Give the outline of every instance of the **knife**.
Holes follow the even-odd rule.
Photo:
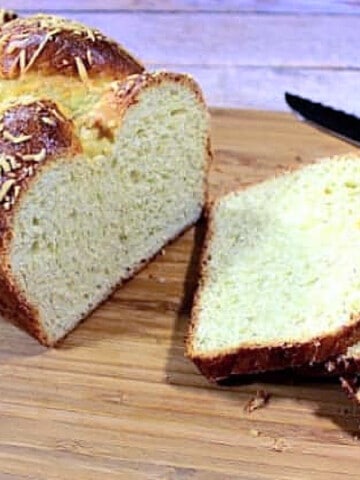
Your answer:
[[[333,108],[286,92],[285,97],[286,102],[290,107],[292,109],[299,114],[306,120],[315,125],[355,145],[360,146],[360,119],[354,115]]]

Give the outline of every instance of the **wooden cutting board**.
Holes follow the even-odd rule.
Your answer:
[[[187,324],[203,227],[199,225],[182,236],[137,277],[121,289],[57,349],[46,350],[22,332],[4,322],[0,322],[0,480],[137,479],[220,480],[237,479],[339,480],[359,478],[360,444],[356,437],[360,416],[336,383],[293,380],[289,374],[273,376],[231,387],[211,386],[183,355],[183,339]],[[345,152],[352,149],[348,145],[296,121],[288,114],[217,110],[213,114],[213,136],[215,159],[211,175],[211,189],[214,194],[262,180],[290,166],[298,166],[316,157]],[[268,405],[251,413],[244,412],[244,407],[260,387],[272,395]]]

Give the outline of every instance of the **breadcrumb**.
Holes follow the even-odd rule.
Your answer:
[[[271,395],[267,392],[264,390],[258,390],[255,396],[248,401],[244,408],[244,409],[247,413],[251,413],[255,410],[265,407],[266,405],[269,401]]]
[[[273,444],[270,446],[270,450],[281,453],[282,452],[288,448],[288,446],[283,438],[276,438],[273,440]]]

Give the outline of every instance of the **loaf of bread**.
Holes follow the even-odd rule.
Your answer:
[[[187,354],[210,380],[217,380],[236,374],[244,374],[322,362],[344,352],[360,338],[360,157],[354,154],[325,160],[222,198],[215,203],[210,210],[207,239],[204,251],[200,284],[195,300],[187,343]]]
[[[168,242],[197,220],[202,210],[206,194],[206,178],[210,156],[208,113],[199,87],[189,76],[165,72],[147,73],[139,61],[99,32],[77,23],[50,16],[42,15],[8,22],[0,30],[0,312],[23,327],[45,345],[53,345],[66,335],[120,284],[132,276]]]

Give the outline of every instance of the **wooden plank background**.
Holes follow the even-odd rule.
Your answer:
[[[139,57],[152,69],[163,68],[191,73],[201,82],[209,103],[214,106],[283,110],[287,109],[282,97],[286,89],[360,114],[360,102],[357,98],[360,68],[360,56],[358,52],[360,21],[360,1],[313,1],[209,0],[102,0],[59,0],[55,1],[41,0],[8,0],[1,3],[6,8],[18,9],[22,14],[30,14],[36,11],[53,12],[74,18],[98,27],[125,45]]]

